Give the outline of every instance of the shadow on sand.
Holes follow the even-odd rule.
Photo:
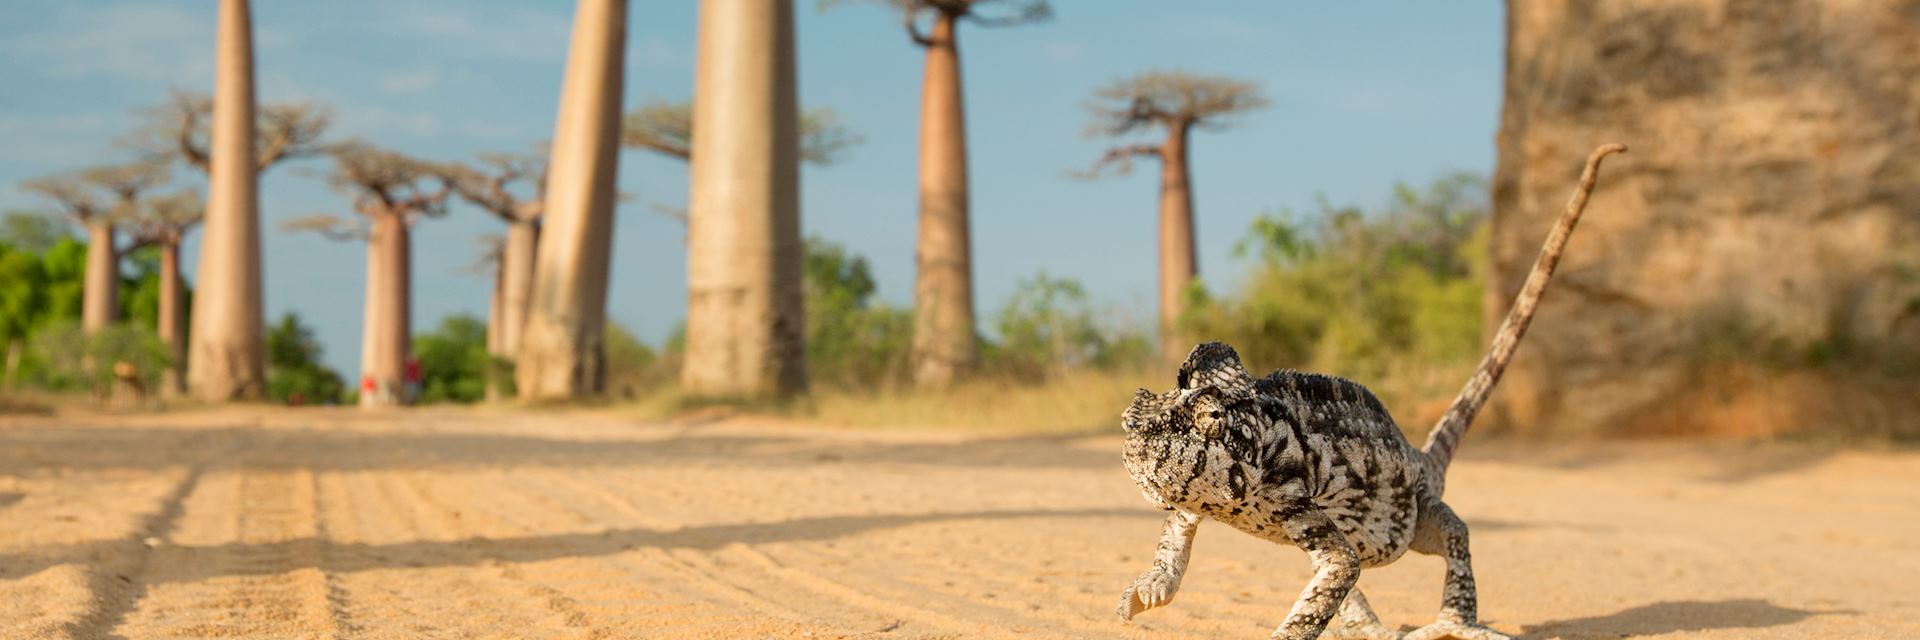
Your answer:
[[[1602,616],[1551,621],[1525,627],[1522,634],[1527,638],[1614,638],[1716,630],[1755,629],[1792,624],[1817,615],[1854,615],[1854,611],[1812,611],[1780,606],[1764,600],[1748,598],[1713,601],[1672,601],[1639,606]]]

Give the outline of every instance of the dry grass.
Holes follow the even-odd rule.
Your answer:
[[[941,390],[898,390],[862,391],[839,389],[816,389],[807,397],[785,402],[748,401],[692,397],[668,387],[621,405],[622,412],[639,418],[693,420],[740,414],[796,418],[818,423],[857,428],[956,429],[996,432],[1043,433],[1078,433],[1117,429],[1118,418],[1136,388],[1165,388],[1170,382],[1142,372],[1075,372],[1044,383],[1023,383],[1001,379],[974,380]]]

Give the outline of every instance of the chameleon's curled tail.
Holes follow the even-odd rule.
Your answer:
[[[1566,209],[1550,233],[1523,286],[1478,368],[1432,431],[1423,449],[1442,478],[1461,439],[1504,371],[1533,316],[1539,301],[1594,187],[1602,159],[1609,154],[1626,151],[1626,145],[1615,143],[1601,146],[1589,156],[1577,187],[1566,205]]]

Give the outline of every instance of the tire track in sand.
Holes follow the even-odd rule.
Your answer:
[[[214,472],[187,504],[186,516],[175,539],[154,548],[145,595],[117,632],[128,637],[176,638],[241,637],[268,638],[340,638],[344,622],[321,556],[326,532],[320,527],[317,483],[310,469],[274,470],[243,466]]]
[[[461,497],[488,496],[485,500],[464,504],[503,536],[542,539],[536,528],[574,532],[602,530],[603,536],[578,533],[561,534],[574,548],[549,549],[535,561],[502,565],[506,574],[540,593],[559,596],[602,629],[614,624],[625,633],[641,627],[652,633],[706,635],[747,624],[776,637],[818,624],[808,612],[759,595],[752,589],[691,567],[680,556],[680,551],[612,537],[608,514],[588,506],[584,511],[568,491],[554,491],[555,486],[569,483],[564,474],[528,470],[509,475],[495,474],[470,479],[449,491]],[[627,528],[628,539],[638,533]]]

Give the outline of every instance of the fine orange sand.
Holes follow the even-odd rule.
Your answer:
[[[1173,604],[1123,625],[1111,613],[1121,588],[1147,565],[1161,522],[1120,469],[1117,436],[996,436],[964,433],[851,431],[773,423],[639,424],[603,413],[245,411],[150,416],[0,417],[0,638],[1263,638],[1282,617],[1310,572],[1303,555],[1213,524],[1202,526],[1187,584]],[[1447,499],[1471,523],[1483,618],[1497,629],[1536,638],[1920,638],[1920,454],[1831,451],[1796,446],[1664,443],[1569,445],[1476,442],[1470,435]],[[1389,626],[1426,623],[1437,608],[1442,563],[1415,555],[1365,575],[1361,583]]]

